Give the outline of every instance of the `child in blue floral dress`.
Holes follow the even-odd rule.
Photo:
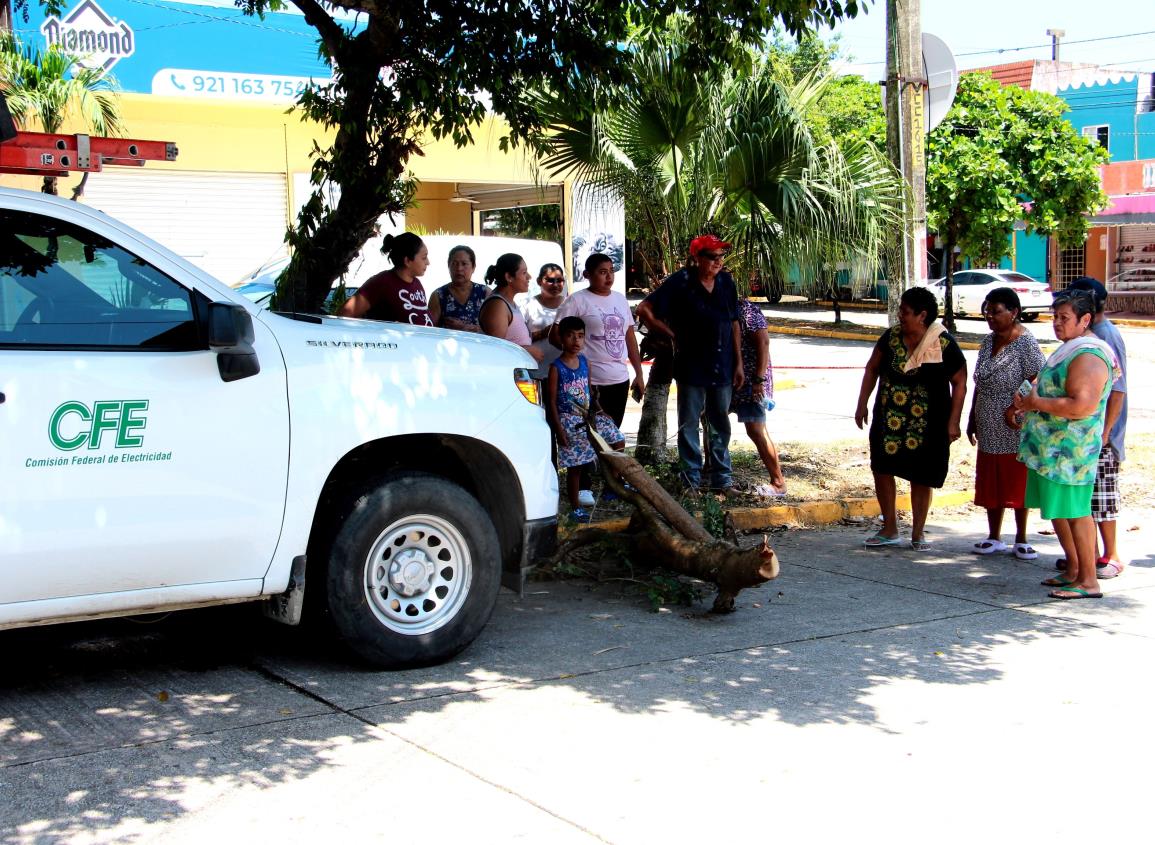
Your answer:
[[[547,418],[555,434],[559,468],[566,469],[566,487],[572,510],[571,517],[578,522],[589,522],[590,514],[580,506],[578,498],[582,468],[595,462],[596,454],[587,432],[584,410],[590,407],[591,398],[588,361],[581,353],[585,342],[585,323],[579,318],[570,316],[563,319],[557,327],[563,353],[550,365],[547,381]],[[614,449],[620,451],[625,447],[625,438],[607,414],[597,409],[595,419],[596,431]]]

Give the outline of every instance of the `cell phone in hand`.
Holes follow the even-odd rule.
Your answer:
[[[633,399],[636,403],[641,403],[643,396],[643,390],[639,385],[635,384],[631,388],[631,395]]]
[[[1017,393],[1024,399],[1030,395],[1033,389],[1032,381],[1028,380],[1024,380],[1017,389]]]

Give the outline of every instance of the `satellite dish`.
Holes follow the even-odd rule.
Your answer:
[[[925,77],[928,81],[928,89],[925,96],[925,131],[929,132],[942,121],[953,103],[959,79],[957,63],[950,49],[942,39],[932,34],[922,32],[922,52]]]

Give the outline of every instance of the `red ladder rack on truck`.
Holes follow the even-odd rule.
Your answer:
[[[143,166],[146,161],[175,161],[178,153],[175,143],[170,142],[91,136],[84,134],[67,135],[17,131],[12,139],[0,142],[0,173],[40,176],[60,176],[72,172],[100,172],[105,165],[130,166]]]

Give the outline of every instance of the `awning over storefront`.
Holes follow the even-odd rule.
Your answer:
[[[1090,218],[1089,222],[1093,225],[1130,225],[1155,223],[1155,194],[1143,194],[1111,197],[1109,207]]]

